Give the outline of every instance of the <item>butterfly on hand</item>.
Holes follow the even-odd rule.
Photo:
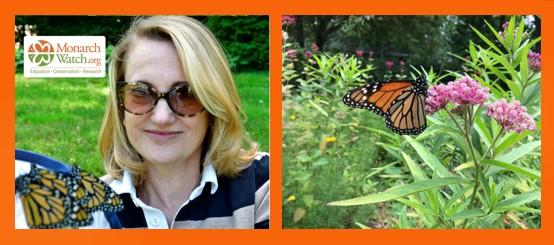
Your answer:
[[[425,76],[421,76],[415,80],[407,80],[389,81],[369,83],[354,89],[345,94],[343,98],[343,103],[351,107],[367,109],[385,118],[387,127],[398,134],[405,135],[415,135],[419,134],[425,130],[427,125],[426,123],[425,102],[428,86]]]

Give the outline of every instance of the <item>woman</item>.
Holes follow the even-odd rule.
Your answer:
[[[122,198],[125,210],[115,213],[123,228],[267,228],[269,223],[269,155],[257,152],[256,144],[248,144],[244,150],[240,144],[247,141],[240,120],[239,98],[224,53],[212,33],[199,22],[189,17],[157,16],[137,19],[112,52],[109,67],[109,88],[108,101],[101,131],[99,144],[108,175],[104,179]],[[94,227],[107,227],[106,218],[96,213]]]

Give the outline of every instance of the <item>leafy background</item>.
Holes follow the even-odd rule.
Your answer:
[[[540,52],[540,17],[536,16],[284,16],[283,21],[283,71],[282,75],[283,113],[283,228],[523,228],[541,228],[540,82],[540,71],[530,69],[528,56],[531,51]],[[427,118],[429,128],[418,136],[398,136],[385,127],[384,119],[366,110],[351,109],[342,104],[341,97],[350,89],[370,81],[413,78],[425,73],[431,86],[452,81],[467,76],[490,90],[488,103],[504,98],[510,101],[521,101],[537,125],[537,130],[505,133],[497,122],[484,115],[484,107],[470,107],[474,119],[462,134],[455,125],[465,121],[457,114],[452,118],[443,110]],[[447,110],[455,109],[450,105]]]

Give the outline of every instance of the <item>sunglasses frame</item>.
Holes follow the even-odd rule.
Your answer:
[[[121,108],[130,113],[136,115],[144,115],[154,110],[158,102],[161,98],[165,99],[167,104],[172,112],[182,117],[192,117],[204,111],[205,109],[204,107],[199,111],[192,114],[185,114],[177,112],[173,107],[170,98],[170,94],[174,92],[174,91],[183,87],[186,87],[188,94],[196,99],[189,85],[185,84],[178,85],[171,88],[166,92],[162,93],[158,91],[151,85],[147,83],[143,82],[136,82],[118,81],[117,83],[118,103]],[[153,92],[156,96],[156,97],[151,104],[151,108],[145,112],[141,113],[137,113],[132,111],[125,107],[124,98],[125,97],[123,89],[128,84],[137,86],[140,85],[144,86],[148,88],[149,92]],[[154,98],[151,95],[152,93],[149,94],[150,98]]]

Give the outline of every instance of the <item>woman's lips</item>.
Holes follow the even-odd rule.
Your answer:
[[[182,131],[170,131],[152,130],[144,130],[144,131],[148,136],[154,140],[159,141],[169,140],[174,138],[178,136],[177,135],[182,133]]]

